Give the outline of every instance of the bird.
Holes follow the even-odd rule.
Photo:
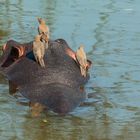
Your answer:
[[[40,18],[38,18],[39,25],[38,28],[38,32],[41,36],[43,34],[47,36],[49,40],[49,33],[50,35],[49,30],[49,28],[46,24],[44,19]]]
[[[42,36],[41,34],[41,39],[47,51],[48,47],[48,44],[49,40],[48,36],[47,36],[43,34]]]
[[[86,77],[87,71],[87,59],[86,54],[84,50],[84,46],[82,45],[80,45],[80,46],[76,52],[75,56],[76,54],[76,59],[78,63],[80,66],[81,75],[85,77]]]
[[[45,67],[44,58],[43,60],[45,53],[45,47],[43,43],[43,42],[40,41],[41,36],[40,35],[36,35],[34,40],[33,43],[33,52],[35,59],[40,65],[41,67]]]
[[[40,18],[38,18],[39,25],[38,28],[38,32],[41,36],[41,40],[42,40],[46,47],[47,50],[48,47],[48,42],[50,37],[49,28],[46,24],[44,19]]]

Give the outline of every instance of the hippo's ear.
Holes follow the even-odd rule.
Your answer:
[[[17,60],[22,56],[23,56],[25,51],[23,46],[17,45],[16,43],[10,42],[12,43],[7,43],[3,46],[2,50],[3,48],[3,54],[1,58],[1,66],[3,67],[7,67],[11,65],[11,64]]]
[[[17,49],[18,53],[18,58],[24,55],[24,49],[21,45],[21,47],[15,47],[13,48]]]
[[[24,51],[25,51],[23,46],[21,46],[21,45],[16,43],[15,41],[11,40],[9,41],[5,44],[4,44],[2,48],[3,52],[4,53],[9,52],[9,48],[11,51],[12,55],[18,56],[18,58],[24,55]]]
[[[6,49],[7,44],[4,44],[2,47],[2,48],[3,53]]]

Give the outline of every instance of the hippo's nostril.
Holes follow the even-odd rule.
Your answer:
[[[56,112],[62,115],[64,115],[68,113],[68,112],[72,110],[71,109],[70,105],[68,101],[64,101],[62,102],[57,106],[56,107],[54,110]]]

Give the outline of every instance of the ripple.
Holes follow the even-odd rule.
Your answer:
[[[0,126],[2,126],[8,124],[8,125],[12,123],[12,119],[10,115],[9,114],[4,112],[0,112]]]
[[[3,131],[3,136],[17,135],[18,139],[20,139],[20,134],[24,134],[22,138],[27,139],[74,139],[139,139],[139,134],[140,128],[139,124],[140,114],[140,85],[139,87],[140,81],[140,66],[139,62],[140,58],[140,51],[139,47],[140,41],[140,30],[139,25],[140,21],[139,14],[139,6],[140,2],[131,0],[119,1],[112,0],[106,1],[95,1],[91,0],[85,1],[76,0],[65,3],[64,0],[60,0],[59,3],[55,0],[53,1],[47,0],[21,1],[23,0],[18,1],[0,0],[0,9],[1,7],[0,16],[0,38],[1,40],[0,45],[10,38],[14,38],[18,41],[27,42],[32,40],[37,31],[36,30],[37,24],[36,17],[41,16],[46,19],[49,26],[51,31],[51,36],[56,37],[61,37],[67,40],[70,45],[75,50],[82,41],[85,45],[85,49],[89,54],[92,61],[94,60],[94,65],[90,72],[91,76],[90,80],[88,83],[88,93],[90,93],[88,99],[79,107],[73,111],[73,115],[68,118],[60,117],[53,115],[47,115],[48,125],[42,123],[42,118],[36,120],[25,115],[27,112],[25,106],[18,105],[17,102],[24,105],[28,105],[28,101],[20,96],[16,96],[17,101],[14,105],[13,102],[6,94],[8,91],[7,86],[4,86],[8,83],[0,76],[0,91],[1,89],[0,100],[1,105],[0,112],[0,126]],[[15,112],[18,112],[15,119]],[[76,115],[78,119],[73,119]]]

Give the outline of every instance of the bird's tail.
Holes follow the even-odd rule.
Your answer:
[[[45,64],[43,58],[42,58],[38,59],[38,60],[41,67],[45,67]]]
[[[80,68],[82,76],[86,77],[86,69],[81,66],[80,67]]]

